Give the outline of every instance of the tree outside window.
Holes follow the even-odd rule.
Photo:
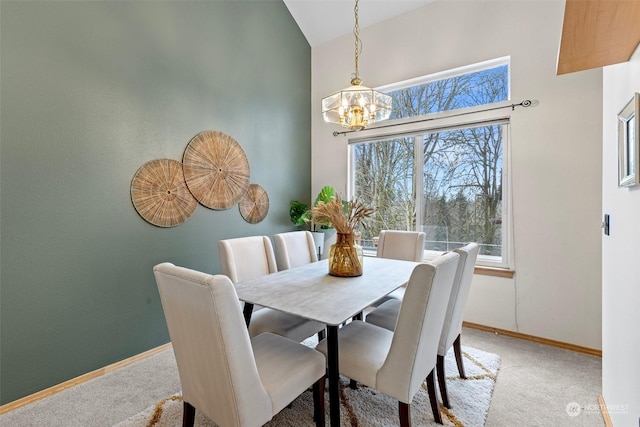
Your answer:
[[[508,123],[505,119],[477,123],[471,113],[465,121],[443,129],[435,119],[429,129],[410,135],[399,135],[352,144],[353,156],[352,180],[355,194],[362,202],[377,210],[366,222],[367,229],[363,231],[363,246],[374,249],[379,232],[386,229],[407,230],[421,230],[427,233],[426,250],[447,251],[473,241],[481,243],[481,254],[502,259],[505,243],[503,239],[503,208],[505,204],[503,188],[504,148]],[[390,92],[394,100],[393,118],[398,119],[500,102],[508,99],[508,64],[416,85]]]

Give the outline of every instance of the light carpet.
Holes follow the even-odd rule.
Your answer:
[[[452,349],[445,357],[445,371],[451,409],[446,409],[441,404],[444,425],[469,427],[484,426],[500,364],[500,356],[463,345],[464,364],[467,380],[460,379]],[[377,427],[399,425],[397,401],[368,387],[359,385],[356,390],[349,389],[347,378],[341,378],[341,425],[353,427]],[[177,427],[182,425],[182,414],[183,404],[180,393],[170,396],[138,414],[118,424],[117,427]],[[312,390],[308,390],[264,426],[275,427],[289,426],[294,427],[314,427]],[[418,392],[411,403],[412,424],[416,426],[438,426],[434,422],[425,383]],[[196,410],[195,425],[199,427],[214,427],[217,425]],[[327,424],[329,419],[328,389],[325,404]]]

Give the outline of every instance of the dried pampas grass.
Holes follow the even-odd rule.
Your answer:
[[[340,196],[333,196],[329,202],[324,202],[320,201],[317,206],[312,208],[312,214],[315,221],[327,221],[335,228],[338,233],[354,233],[358,225],[362,223],[365,218],[369,217],[373,214],[374,210],[365,206],[356,199],[347,202],[342,200]]]

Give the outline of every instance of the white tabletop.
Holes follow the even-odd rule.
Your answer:
[[[328,261],[324,260],[299,267],[236,283],[236,288],[239,299],[243,301],[289,313],[332,326],[336,326],[351,318],[389,293],[408,282],[414,268],[418,263],[414,262],[372,257],[364,257],[363,275],[356,277],[336,277],[328,274]]]

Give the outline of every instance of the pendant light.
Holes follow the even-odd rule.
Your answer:
[[[351,86],[322,99],[322,112],[325,122],[338,124],[353,131],[364,130],[368,125],[384,121],[390,117],[392,105],[392,97],[362,85],[362,81],[359,76],[358,61],[362,48],[359,36],[358,11],[358,4],[359,0],[355,0],[355,24],[354,28],[355,44],[355,72],[351,80]]]

